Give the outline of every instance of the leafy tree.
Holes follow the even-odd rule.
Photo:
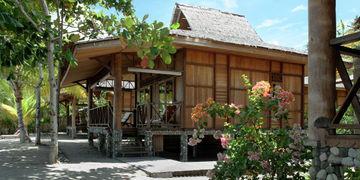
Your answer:
[[[20,12],[7,1],[0,1],[0,4],[2,20],[0,20],[0,57],[1,75],[8,81],[12,88],[14,93],[17,112],[19,132],[20,132],[20,142],[25,142],[27,132],[24,124],[22,100],[23,98],[22,90],[24,83],[29,76],[28,71],[32,67],[35,60],[42,59],[42,55],[44,52],[43,46],[41,44],[41,36],[34,31],[34,29],[29,22],[21,16],[19,16]]]
[[[171,46],[172,38],[168,37],[169,33],[169,29],[164,27],[162,23],[156,22],[149,24],[146,21],[146,16],[140,21],[136,17],[130,0],[104,0],[100,1],[92,0],[85,1],[77,0],[44,0],[34,1],[26,0],[22,1],[18,0],[2,0],[3,3],[7,3],[7,7],[11,7],[10,10],[18,12],[15,17],[21,17],[26,20],[32,32],[42,36],[41,42],[46,46],[46,54],[48,74],[48,80],[50,87],[50,96],[49,101],[52,130],[50,162],[55,164],[58,152],[57,133],[58,100],[59,88],[59,75],[56,76],[56,66],[60,67],[66,59],[70,64],[76,65],[76,61],[69,48],[65,48],[70,44],[80,40],[93,39],[102,36],[108,36],[119,37],[124,47],[136,45],[138,48],[138,54],[143,60],[144,67],[153,67],[153,59],[160,56],[167,65],[171,62],[171,54],[175,53],[175,48]],[[94,7],[101,7],[105,9],[114,8],[117,13],[109,15],[102,12],[96,12]],[[176,28],[177,24],[171,27]],[[120,20],[119,16],[123,17]],[[59,68],[57,72],[60,73]]]

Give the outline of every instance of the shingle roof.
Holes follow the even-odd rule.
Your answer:
[[[241,45],[264,48],[289,52],[301,54],[307,54],[305,52],[291,48],[279,46],[267,43],[262,40],[244,16],[236,14],[221,11],[216,9],[199,7],[181,4],[177,4],[173,16],[172,23],[178,22],[181,13],[182,13],[190,27],[190,30],[182,29],[172,30],[170,34],[189,37],[206,39],[210,40]]]

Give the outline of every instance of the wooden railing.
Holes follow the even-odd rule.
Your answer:
[[[108,106],[97,107],[95,108],[90,109],[90,119],[89,126],[98,127],[112,127],[112,122],[113,116],[112,107],[108,105]]]
[[[139,127],[148,127],[146,128],[155,127],[177,127],[181,124],[177,123],[180,122],[182,114],[181,112],[182,110],[182,103],[180,102],[175,102],[173,103],[153,103],[141,104],[137,105],[136,112],[137,116],[136,121],[136,126]]]

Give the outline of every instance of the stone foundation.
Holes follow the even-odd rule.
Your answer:
[[[325,148],[318,148],[314,150],[313,154],[314,158],[313,161],[313,165],[310,169],[309,172],[312,178],[312,179],[327,180],[332,180],[343,179],[344,172],[343,167],[353,167],[360,168],[360,149],[347,148],[329,147]]]

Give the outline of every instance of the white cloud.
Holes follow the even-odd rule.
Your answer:
[[[280,42],[277,40],[270,40],[269,43],[275,45],[280,45]]]
[[[256,27],[259,28],[267,28],[273,26],[282,22],[284,20],[278,19],[267,19],[265,20]]]
[[[292,9],[291,12],[295,13],[294,12],[302,11],[306,11],[307,9],[308,8],[304,5],[303,4],[299,5]]]
[[[238,6],[238,2],[235,0],[222,0],[223,2],[223,4],[226,9],[231,9],[239,7]]]

